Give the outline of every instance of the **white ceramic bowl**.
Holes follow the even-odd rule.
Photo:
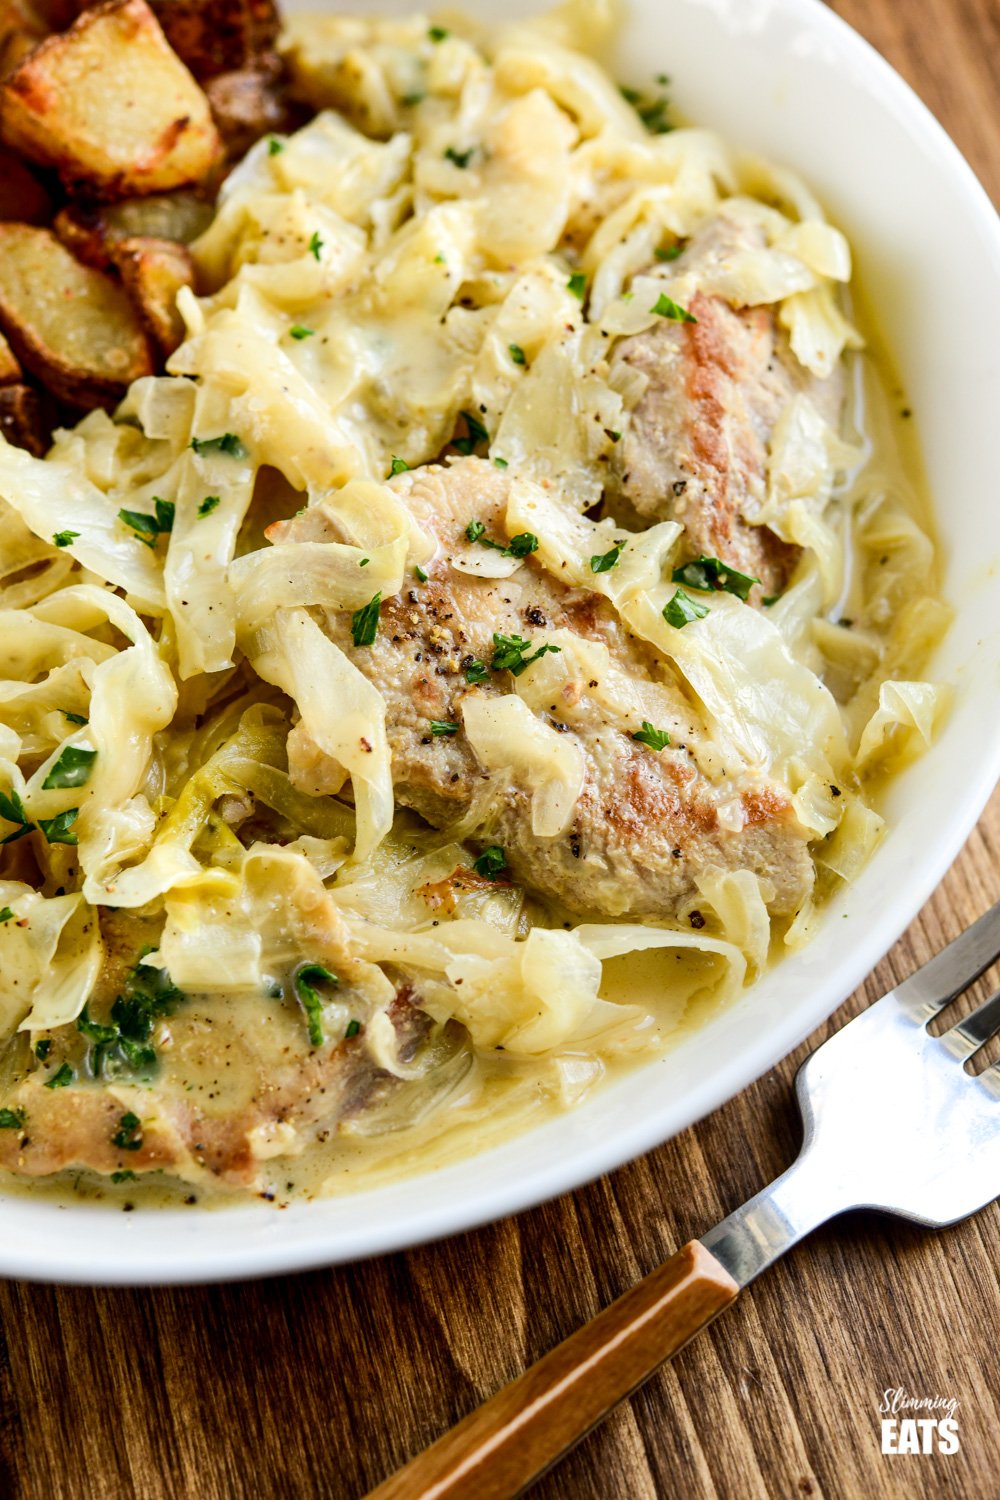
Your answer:
[[[209,1214],[195,1210],[135,1213],[3,1196],[0,1275],[86,1282],[177,1282],[273,1273],[352,1259],[434,1238],[506,1215],[584,1182],[664,1141],[751,1083],[829,1016],[900,934],[936,886],[979,815],[1000,771],[1000,503],[1000,223],[964,160],[914,94],[873,50],[817,0],[634,0],[618,63],[622,77],[668,71],[685,117],[710,126],[802,173],[853,241],[859,274],[898,366],[919,433],[946,554],[946,596],[957,608],[957,620],[935,665],[935,675],[955,684],[955,708],[937,746],[891,790],[889,836],[858,881],[831,905],[815,942],[668,1055],[599,1093],[579,1108],[472,1160],[376,1191],[276,1211],[261,1204]],[[414,8],[404,0],[352,0],[355,8],[403,13]],[[473,0],[467,7],[484,15],[513,12],[510,0]]]

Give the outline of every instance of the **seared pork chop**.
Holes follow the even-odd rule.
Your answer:
[[[722,297],[697,292],[688,310],[698,321],[684,324],[662,318],[652,329],[621,341],[613,354],[612,369],[625,364],[648,382],[617,453],[615,477],[623,495],[638,514],[649,520],[675,519],[686,527],[682,545],[685,558],[712,556],[761,581],[750,600],[782,592],[794,569],[799,553],[764,526],[752,524],[765,499],[769,439],[782,409],[795,394],[806,393],[826,420],[838,428],[843,397],[843,376],[839,370],[826,381],[815,378],[799,364],[770,306],[734,308]],[[722,214],[698,233],[670,269],[677,273],[723,262],[728,254],[764,245],[762,230]]]
[[[384,697],[396,799],[442,829],[461,823],[480,842],[501,844],[514,877],[531,889],[588,915],[675,917],[693,895],[696,878],[711,867],[752,870],[769,881],[773,911],[794,912],[811,886],[813,871],[804,831],[796,821],[786,790],[761,775],[739,774],[712,785],[697,765],[688,741],[705,733],[696,711],[652,648],[626,632],[608,600],[592,591],[564,586],[530,555],[510,578],[490,579],[455,570],[450,559],[470,552],[465,530],[475,521],[489,540],[504,541],[509,477],[486,460],[470,458],[401,475],[392,485],[439,547],[424,583],[417,580],[382,604],[378,633],[372,646],[353,645],[350,612],[326,612],[326,630]],[[531,786],[481,766],[463,729],[463,705],[470,695],[510,694],[516,683],[508,670],[491,670],[495,634],[532,641],[559,629],[606,648],[610,665],[628,677],[638,705],[630,720],[609,710],[598,676],[571,676],[542,714],[542,720],[573,737],[583,751],[587,773],[571,824],[563,836],[544,838],[532,833]],[[290,770],[305,789],[315,791],[322,782],[320,751],[299,726],[289,741]],[[335,523],[320,506],[269,531],[275,541],[336,538]],[[633,738],[643,719],[670,733],[670,745],[659,752]],[[456,726],[454,732],[433,733],[432,722]]]

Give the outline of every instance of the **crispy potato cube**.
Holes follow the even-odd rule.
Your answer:
[[[63,208],[56,216],[53,226],[60,239],[77,258],[100,269],[111,269],[115,264],[115,246],[123,239],[137,236],[188,244],[200,235],[212,221],[213,207],[190,192],[181,190],[175,193],[123,200],[117,204],[89,205],[78,202]]]
[[[43,395],[23,384],[13,384],[0,388],[0,433],[12,445],[25,449],[36,457],[43,457],[51,444],[53,415]]]
[[[41,164],[56,168],[68,188],[104,199],[166,190],[202,180],[220,159],[221,145],[206,97],[167,43],[146,0],[108,0],[84,12],[66,33],[46,38],[0,86],[0,133],[8,144]]]
[[[284,131],[289,127],[290,119],[281,76],[281,62],[273,56],[255,67],[223,73],[208,81],[205,86],[214,117],[230,158],[235,160],[243,157],[256,140],[266,133]]]
[[[182,286],[194,286],[194,268],[191,256],[185,247],[170,240],[136,236],[121,239],[114,247],[115,262],[143,325],[164,359],[176,349],[184,337],[184,323],[176,308],[177,293]]]
[[[36,224],[48,223],[51,219],[53,206],[47,191],[23,163],[12,153],[0,147],[0,222],[15,221]]]
[[[0,324],[20,362],[58,399],[78,407],[116,404],[131,381],[154,370],[149,347],[138,317],[123,289],[107,275],[79,263],[50,231],[17,224],[1,224],[0,229]]]
[[[151,6],[171,46],[199,80],[252,66],[256,59],[274,47],[280,27],[280,19],[273,0],[151,0]]]
[[[0,387],[19,382],[22,377],[21,367],[7,340],[0,333]]]

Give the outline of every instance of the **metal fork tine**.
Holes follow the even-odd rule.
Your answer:
[[[1000,901],[970,927],[893,991],[894,998],[916,1019],[922,1023],[928,1020],[965,990],[1000,957]]]
[[[956,1058],[963,1061],[971,1056],[1000,1029],[1000,991],[999,989],[971,1013],[941,1036],[940,1040]]]

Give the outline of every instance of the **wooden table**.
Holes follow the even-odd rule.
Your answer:
[[[157,1291],[101,1291],[0,1284],[0,1494],[9,1500],[131,1496],[219,1500],[287,1496],[356,1497],[654,1266],[681,1242],[705,1229],[785,1166],[798,1146],[789,1084],[804,1048],[732,1103],[653,1154],[586,1189],[501,1224],[436,1246],[345,1269],[241,1286]],[[996,1360],[1000,1211],[995,1207],[940,1237],[857,1214],[813,1236],[598,1431],[534,1492],[545,1500],[751,1500],[755,1497],[985,1497],[1000,1494],[996,1452],[1000,1399]],[[837,0],[836,8],[892,60],[943,120],[995,196],[1000,197],[1000,121],[994,76],[1000,52],[1000,11],[995,0]],[[1000,895],[1000,796],[928,908],[870,981],[837,1015],[836,1025],[918,963]],[[881,1456],[878,1405],[884,1389],[957,1397],[962,1450],[955,1456]]]

